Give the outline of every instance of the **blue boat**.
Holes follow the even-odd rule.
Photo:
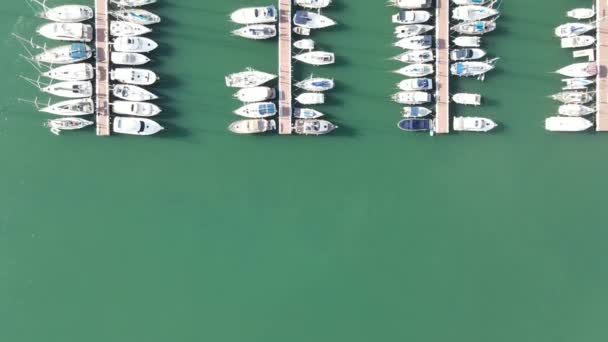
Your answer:
[[[433,127],[433,120],[429,119],[416,119],[406,118],[408,119],[403,119],[399,121],[397,125],[401,130],[408,131],[431,131]]]

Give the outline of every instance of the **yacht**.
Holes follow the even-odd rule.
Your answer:
[[[426,78],[415,78],[411,79],[407,79],[403,80],[396,85],[400,90],[407,91],[429,90],[433,90],[433,83],[432,79]]]
[[[478,48],[464,48],[460,49],[455,49],[450,52],[450,60],[455,61],[461,61],[474,60],[482,58],[486,56],[486,51],[482,49]]]
[[[308,92],[306,93],[302,93],[295,98],[295,100],[301,104],[307,105],[322,104],[324,103],[325,99],[325,97],[323,93],[315,92]]]
[[[61,118],[49,120],[45,123],[45,126],[48,127],[53,134],[58,135],[60,134],[62,130],[75,130],[83,128],[94,124],[94,122],[80,118],[67,117],[65,118]]]
[[[476,21],[485,19],[499,14],[499,11],[493,8],[484,6],[474,5],[468,5],[464,6],[459,6],[454,8],[452,12],[452,19],[456,20],[469,21]]]
[[[80,99],[76,99],[63,101],[50,105],[39,110],[41,112],[45,112],[51,114],[65,116],[74,116],[89,115],[94,113],[95,109],[95,104],[91,98],[82,98]]]
[[[92,57],[92,49],[88,45],[81,43],[74,43],[69,45],[65,45],[46,50],[33,58],[36,62],[52,64],[67,64],[80,62],[88,59]]]
[[[150,85],[155,83],[159,79],[157,75],[152,71],[147,69],[125,68],[117,68],[110,71],[110,79],[116,81],[127,84],[140,85]]]
[[[459,62],[455,63],[450,66],[450,70],[451,74],[456,76],[463,77],[477,77],[481,80],[483,80],[486,73],[491,70],[495,68],[495,61],[499,58],[495,58],[484,62],[476,61],[471,61]]]
[[[559,115],[570,116],[583,116],[591,114],[597,111],[596,110],[596,109],[592,107],[583,105],[581,104],[564,104],[559,107],[558,112]]]
[[[593,126],[593,122],[581,117],[567,117],[553,116],[555,117],[550,117],[545,120],[545,129],[548,131],[571,132],[575,132],[587,130]]]
[[[113,130],[115,133],[146,136],[155,134],[163,130],[164,128],[156,122],[150,119],[145,118],[133,117],[126,117],[116,116],[113,121]]]
[[[481,104],[481,96],[480,94],[468,93],[457,93],[453,95],[452,94],[452,99],[455,103],[465,105],[470,105],[477,106]]]
[[[46,87],[41,88],[42,91],[59,97],[74,98],[87,98],[93,96],[93,87],[91,81],[66,81],[52,84]]]
[[[40,12],[38,16],[45,19],[57,22],[68,23],[75,23],[84,21],[92,19],[94,16],[94,12],[92,8],[87,6],[81,5],[64,5],[51,8],[44,8],[44,11]]]
[[[114,20],[110,22],[110,35],[114,36],[123,37],[128,37],[139,36],[145,34],[150,33],[152,30],[146,26],[126,21],[116,21]]]
[[[232,74],[225,77],[226,86],[231,87],[241,88],[254,87],[259,86],[272,80],[278,76],[263,72],[250,68],[246,68],[245,71]]]
[[[431,6],[431,0],[389,0],[388,3],[389,5],[397,7],[403,9],[421,9],[430,8]]]
[[[142,65],[147,63],[151,60],[147,56],[140,53],[128,52],[111,52],[110,58],[112,63],[120,65],[128,65],[133,66]]]
[[[404,38],[395,43],[394,45],[403,49],[416,50],[428,49],[432,47],[433,41],[433,36],[429,35],[420,35]]]
[[[453,125],[454,131],[482,132],[487,132],[493,130],[498,125],[492,120],[487,118],[479,117],[454,117],[453,121]]]
[[[42,25],[37,30],[38,33],[46,38],[54,40],[68,41],[91,42],[93,35],[93,29],[91,25],[79,23],[58,23],[55,22]]]
[[[454,39],[454,43],[456,46],[463,47],[479,47],[481,44],[481,37],[475,36],[459,36]]]
[[[244,103],[261,102],[274,99],[276,96],[276,92],[274,88],[267,87],[263,86],[257,86],[259,87],[243,88],[238,90],[234,95],[234,97]]]
[[[297,11],[294,16],[293,21],[294,25],[310,29],[319,29],[326,28],[337,24],[335,21],[327,17],[317,13],[306,11]]]
[[[233,112],[237,115],[253,119],[265,118],[273,116],[277,113],[276,105],[272,102],[257,102],[255,103],[251,103],[244,105]]]
[[[229,125],[228,129],[232,132],[238,134],[251,134],[262,133],[276,129],[276,124],[274,120],[260,119],[246,119],[234,122]]]
[[[331,0],[295,0],[295,3],[301,7],[313,9],[319,9],[324,8],[330,5],[331,4]]]
[[[427,22],[430,19],[431,15],[428,11],[418,10],[400,10],[397,14],[392,15],[392,22],[396,24],[418,24]]]
[[[434,128],[434,121],[430,119],[410,118],[406,118],[399,121],[397,125],[399,129],[406,131],[432,131]]]
[[[293,113],[293,117],[299,119],[315,119],[323,116],[324,114],[321,112],[313,109],[307,108],[294,108]]]
[[[110,2],[118,6],[123,7],[138,7],[151,4],[156,3],[156,0],[110,0]]]
[[[119,100],[112,103],[112,112],[116,114],[121,114],[126,115],[146,117],[150,117],[158,115],[162,110],[156,105],[148,102],[144,102],[126,101]]]
[[[125,9],[111,12],[109,13],[118,19],[142,25],[149,25],[153,24],[160,23],[161,19],[158,15],[143,9]]]
[[[451,27],[453,28],[451,29],[461,34],[470,35],[482,35],[486,33],[490,32],[496,29],[496,21],[495,23],[496,17],[495,19],[484,21],[478,21],[462,22]]]
[[[268,39],[272,38],[276,36],[277,32],[275,25],[265,24],[256,24],[252,25],[248,25],[232,31],[234,35],[249,39],[258,40]]]
[[[310,77],[302,81],[296,83],[295,86],[310,92],[320,92],[330,90],[335,86],[333,79],[324,78],[318,77],[314,77],[311,75]]]
[[[411,105],[418,105],[427,103],[432,101],[432,97],[428,92],[418,91],[401,91],[392,95],[391,98],[394,102],[402,104]]]
[[[296,48],[302,50],[313,50],[315,46],[315,44],[314,40],[310,39],[302,39],[294,42],[293,45]]]
[[[433,50],[429,49],[424,50],[410,50],[400,54],[400,55],[393,57],[393,59],[401,62],[408,63],[424,63],[433,61],[434,57]]]
[[[425,117],[433,113],[432,112],[432,111],[427,108],[418,106],[407,106],[409,107],[404,107],[401,113],[404,118],[416,118]]]
[[[144,53],[152,51],[158,47],[157,43],[151,39],[143,37],[119,37],[114,39],[113,44],[114,51],[119,52],[129,52]]]
[[[584,20],[593,18],[595,15],[595,8],[577,8],[567,12],[567,17],[574,18],[572,19]]]
[[[87,63],[78,63],[76,64],[70,64],[61,66],[42,73],[42,77],[43,76],[57,80],[62,81],[82,81],[89,80],[93,78],[95,74],[95,69],[91,64]]]
[[[269,6],[261,7],[248,7],[239,9],[233,12],[230,16],[232,22],[239,24],[247,25],[254,24],[258,24],[273,23],[277,21],[278,12],[274,4]]]
[[[112,93],[114,96],[123,100],[140,102],[145,101],[154,100],[158,98],[158,96],[147,90],[138,86],[126,84],[117,84],[112,87]]]
[[[591,79],[583,78],[570,78],[561,80],[566,83],[566,86],[561,89],[565,90],[570,90],[585,89],[589,86],[593,84],[595,81]]]
[[[578,36],[595,29],[596,27],[595,25],[583,23],[567,23],[557,27],[555,30],[555,35],[560,38]]]
[[[408,77],[423,77],[434,73],[434,68],[433,64],[412,64],[407,66],[406,66],[395,71],[395,73]]]
[[[595,37],[588,35],[582,35],[578,36],[561,38],[561,47],[564,48],[577,48],[586,47],[595,44],[596,40]]]
[[[562,68],[555,72],[567,77],[578,78],[582,78],[595,76],[597,73],[597,66],[595,62],[585,62],[581,63],[575,63]]]
[[[314,119],[296,119],[292,130],[297,134],[306,135],[320,135],[327,134],[339,127],[326,120]]]
[[[561,102],[565,104],[584,104],[590,102],[594,99],[594,94],[589,92],[581,91],[564,91],[559,93],[551,95],[550,97],[555,100]]]
[[[295,55],[293,58],[302,62],[313,65],[317,66],[333,64],[335,61],[335,57],[334,53],[322,51],[310,51],[301,54]]]
[[[430,25],[420,24],[409,24],[407,25],[400,25],[395,27],[394,33],[396,37],[400,39],[403,38],[413,37],[414,36],[423,34],[430,31],[434,29],[434,26]]]

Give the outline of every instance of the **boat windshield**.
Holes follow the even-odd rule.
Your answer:
[[[145,130],[146,126],[144,122],[140,120],[139,125],[138,133],[143,133]]]

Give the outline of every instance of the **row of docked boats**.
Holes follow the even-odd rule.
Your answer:
[[[595,123],[585,117],[596,112],[596,107],[592,104],[596,96],[594,88],[595,77],[599,71],[593,57],[590,61],[574,63],[556,70],[556,73],[566,78],[562,78],[563,86],[561,91],[549,97],[560,103],[557,114],[545,119],[545,129],[549,131],[568,132],[584,131],[592,127]],[[583,22],[594,18],[596,14],[595,8],[575,8],[565,14],[573,21],[557,26],[554,31],[555,36],[560,39],[561,48],[587,48],[595,44],[596,38],[592,33],[596,28],[596,24],[592,22]],[[573,55],[587,56],[586,50],[576,50]],[[590,55],[593,56],[595,50],[589,50]]]

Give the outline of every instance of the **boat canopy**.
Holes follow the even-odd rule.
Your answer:
[[[258,108],[259,109],[259,113],[263,115],[263,114],[267,114],[272,113],[272,114],[276,113],[276,107],[274,103],[263,103],[265,104],[260,104]]]
[[[455,64],[456,68],[456,74],[463,74],[465,71],[464,64],[462,63],[457,63]]]
[[[73,43],[75,44],[71,44],[69,53],[71,58],[75,59],[79,59],[86,58],[88,54],[87,53],[87,47],[85,44],[81,43]]]
[[[431,120],[427,119],[404,119],[400,121],[399,121],[398,125],[401,129],[406,130],[416,131],[429,130],[431,129]]]
[[[294,17],[294,24],[299,25],[307,25],[309,21],[313,20],[309,17],[309,12],[305,11],[297,11]]]

